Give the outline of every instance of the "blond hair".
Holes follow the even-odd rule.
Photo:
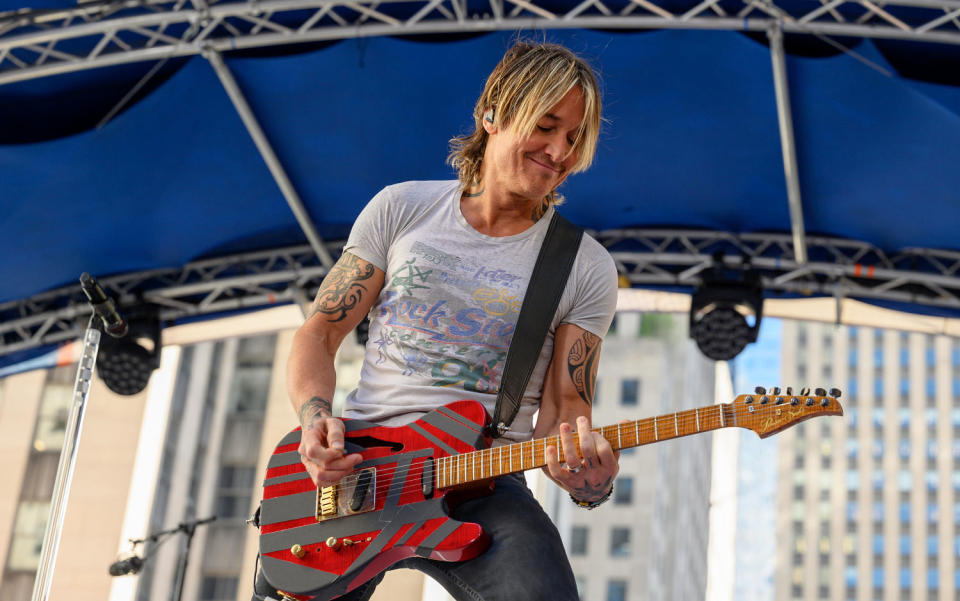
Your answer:
[[[595,153],[601,122],[601,98],[596,78],[589,64],[567,48],[554,44],[518,41],[509,49],[488,78],[483,91],[474,108],[475,129],[472,134],[455,137],[450,140],[451,151],[447,160],[457,171],[462,187],[467,188],[481,181],[482,173],[482,162],[488,136],[482,124],[485,112],[492,108],[498,125],[512,130],[524,139],[533,133],[538,121],[566,96],[574,87],[579,87],[583,95],[584,105],[584,117],[574,139],[571,152],[578,152],[577,160],[570,169],[571,173],[583,172],[591,165]],[[547,203],[558,204],[563,200],[554,190],[545,197]]]

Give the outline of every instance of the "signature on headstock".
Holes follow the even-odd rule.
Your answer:
[[[738,425],[753,430],[762,438],[813,417],[825,415],[842,415],[843,411],[837,399],[842,392],[835,388],[828,391],[818,387],[812,396],[809,388],[802,388],[797,395],[789,386],[782,395],[779,386],[768,390],[757,386],[755,395],[741,395],[734,401],[734,410],[741,419]]]

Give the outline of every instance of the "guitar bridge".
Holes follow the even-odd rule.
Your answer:
[[[353,514],[366,512],[374,509],[375,504],[376,480],[376,468],[367,468],[346,476],[334,485],[319,488],[317,494],[316,521],[323,521]]]
[[[335,516],[337,512],[337,485],[322,487],[318,493],[318,506],[317,511],[318,515],[318,519]]]

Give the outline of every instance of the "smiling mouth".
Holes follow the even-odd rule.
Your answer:
[[[555,174],[559,174],[562,173],[563,169],[554,167],[548,164],[533,158],[529,156],[527,158],[542,168],[551,172]]]

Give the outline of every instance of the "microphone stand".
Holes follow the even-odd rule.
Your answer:
[[[206,524],[216,520],[216,516],[212,516],[204,519],[181,523],[178,527],[170,532],[182,532],[186,534],[186,542],[184,551],[181,555],[177,573],[177,594],[173,601],[181,601],[192,540],[197,526]]]
[[[41,552],[41,557],[34,583],[32,601],[44,601],[48,599],[66,511],[67,501],[75,468],[79,438],[81,434],[89,390],[100,342],[101,333],[95,326],[96,312],[91,317],[83,339],[84,343],[76,377],[71,410],[66,427],[64,444],[61,450],[48,520]]]
[[[154,553],[148,554],[146,548],[142,557],[137,556],[136,547],[145,543],[154,543],[161,544],[166,541],[166,537],[182,532],[187,535],[185,548],[180,557],[178,564],[176,577],[177,591],[174,601],[181,601],[192,540],[195,533],[197,526],[204,525],[216,520],[216,515],[207,518],[181,523],[175,528],[154,532],[142,539],[129,539],[134,550],[133,557],[139,557],[139,565],[132,570],[123,573],[110,575],[119,576],[138,573],[144,564]],[[111,570],[118,564],[111,565]]]
[[[33,587],[32,601],[47,601],[49,594],[66,511],[67,501],[75,469],[78,446],[84,420],[87,400],[101,338],[101,331],[95,326],[98,316],[105,329],[111,336],[120,337],[126,334],[127,326],[117,312],[113,303],[89,274],[85,272],[80,277],[81,288],[88,300],[92,310],[92,314],[83,338],[83,347],[74,387],[71,410],[66,427],[64,444],[60,454],[48,520],[41,551],[41,556]]]

